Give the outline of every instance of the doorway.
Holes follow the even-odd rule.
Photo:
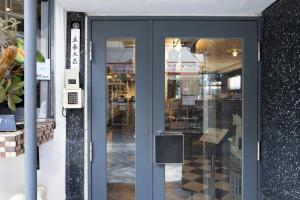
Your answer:
[[[197,199],[240,200],[257,199],[257,82],[257,20],[253,20],[189,19],[167,19],[162,18],[152,19],[120,19],[100,17],[90,19],[90,38],[93,44],[93,48],[90,73],[91,81],[91,138],[93,145],[93,158],[90,167],[90,186],[91,199],[158,200],[193,200]],[[182,162],[169,164],[155,163],[155,146],[154,139],[155,135],[180,135],[184,137],[182,147],[183,157]]]

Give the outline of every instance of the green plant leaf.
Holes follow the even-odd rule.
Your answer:
[[[8,104],[8,106],[12,111],[16,111],[16,106],[12,99],[11,95],[9,95],[7,100]]]
[[[37,51],[36,60],[36,61],[40,63],[44,63],[45,61],[45,59],[41,52]]]
[[[16,44],[18,48],[23,48],[24,50],[24,40],[21,38],[16,38]]]
[[[10,79],[5,79],[3,85],[0,85],[0,103],[6,101],[7,101],[8,106],[11,110],[15,111],[16,109],[16,105],[14,104],[22,102],[24,100],[19,96],[23,95],[24,91],[23,89],[24,87],[24,82],[21,77],[14,75],[9,78]]]
[[[11,101],[16,104],[22,102],[23,100],[19,97],[16,95],[9,95],[10,99],[10,101]]]
[[[16,40],[16,44],[18,48],[17,51],[17,55],[15,59],[16,62],[20,64],[24,63],[24,40],[20,38],[17,38]],[[45,62],[45,58],[44,57],[40,51],[37,51],[36,56],[36,61],[40,63],[41,63]]]
[[[24,86],[24,81],[20,81],[22,82],[18,82],[11,85],[7,90],[8,93],[12,93],[17,90],[22,89]]]
[[[16,111],[16,105],[14,103],[10,102],[8,102],[8,106],[12,111]]]
[[[5,82],[5,79],[4,78],[0,80],[0,86],[3,86]]]
[[[18,48],[17,49],[17,53],[15,58],[15,62],[18,64],[23,64],[24,62],[24,49],[20,47]]]
[[[6,92],[8,90],[12,83],[11,79],[7,79],[4,84],[4,88]]]
[[[15,95],[20,96],[24,94],[24,90],[22,89],[18,89],[20,90],[13,91],[11,94]]]
[[[17,83],[22,81],[21,77],[14,75],[15,76],[11,76],[12,84],[13,85]]]
[[[0,85],[0,103],[2,103],[5,99],[5,90],[2,85],[1,87]]]

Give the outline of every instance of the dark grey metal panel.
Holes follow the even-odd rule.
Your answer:
[[[92,131],[91,127],[92,123],[91,120],[92,122],[92,100],[91,96],[92,90],[91,91],[92,85],[92,73],[91,67],[92,65],[90,61],[88,61],[87,64],[87,85],[85,95],[87,95],[87,103],[86,101],[87,111],[86,115],[87,117],[87,127],[88,137],[88,141],[92,141],[91,135]],[[91,159],[88,165],[88,199],[90,200],[92,196],[92,189],[91,184],[92,186],[91,165]],[[88,45],[92,45],[90,43],[92,36],[92,23],[90,19],[88,19],[87,24],[87,39]],[[89,58],[94,55],[89,50],[87,55]],[[91,152],[88,153],[89,158],[92,158]],[[88,46],[88,49],[93,49],[93,47]],[[93,148],[89,146],[89,148],[87,149]],[[90,142],[89,145],[91,145]]]
[[[149,156],[149,114],[149,81],[151,77],[148,74],[149,67],[147,62],[149,53],[148,42],[148,23],[141,21],[130,21],[126,22],[114,21],[92,21],[92,40],[94,44],[93,53],[93,60],[91,64],[92,86],[91,85],[92,111],[92,138],[94,145],[94,159],[91,168],[92,194],[91,199],[106,199],[107,193],[106,188],[106,100],[106,74],[105,63],[106,39],[114,37],[128,37],[135,38],[136,42],[136,122],[136,154],[136,199],[143,199],[147,200],[150,193],[149,190],[151,183],[151,164],[152,160]]]
[[[105,94],[106,88],[105,51],[106,42],[105,41],[105,36],[101,36],[101,27],[97,24],[95,27],[95,22],[92,22],[92,33],[91,40],[93,40],[93,55],[94,59],[91,63],[91,76],[92,80],[91,87],[91,132],[92,130],[91,137],[94,143],[93,148],[93,161],[91,167],[91,184],[92,190],[91,199],[106,199],[107,188],[106,183],[106,92]]]
[[[165,126],[164,103],[164,64],[165,52],[163,31],[160,31],[160,28],[164,28],[157,25],[158,21],[153,21],[153,76],[155,79],[153,82],[153,95],[152,99],[153,109],[153,119],[152,128],[153,138],[158,135],[165,130]],[[165,194],[165,165],[158,165],[153,162],[153,200],[164,200]],[[163,25],[168,26],[165,22]]]
[[[258,98],[257,99],[257,108],[258,106],[257,113],[258,137],[257,141],[261,141],[261,67],[262,69],[261,61],[258,61],[257,74],[257,81],[258,87],[257,85],[258,90],[257,94]],[[261,199],[261,190],[260,186],[261,180],[261,162],[258,162],[258,182],[257,187],[258,199]],[[258,35],[257,33],[258,41],[260,42],[259,46],[261,44],[262,30],[262,21],[260,17],[258,20]],[[261,52],[258,53],[261,55]],[[261,154],[261,152],[258,153]]]
[[[155,138],[155,163],[158,164],[179,163],[183,163],[184,138],[183,135],[169,134],[165,134],[161,135],[156,135]]]
[[[153,116],[155,116],[153,123],[153,127],[154,131],[164,130],[164,58],[164,39],[167,37],[180,37],[225,38],[239,38],[243,39],[244,51],[243,82],[243,135],[243,200],[250,200],[257,199],[257,133],[258,129],[257,122],[257,86],[257,21],[212,21],[208,20],[206,21],[154,21],[154,46],[153,50],[154,54],[154,78],[155,76],[154,89]],[[155,199],[159,200],[163,198],[164,193],[163,189],[164,177],[164,168],[159,166],[154,166],[154,182],[158,187],[154,189]]]
[[[250,68],[248,78],[243,76],[243,80],[248,83],[250,79],[251,86],[245,86],[244,91],[244,97],[250,98],[246,101],[248,106],[244,106],[244,111],[248,113],[251,107],[252,114],[248,114],[244,113],[244,124],[248,122],[249,126],[244,126],[244,154],[247,155],[243,163],[243,170],[250,172],[244,175],[244,188],[248,188],[244,192],[245,199],[257,199],[257,173],[256,151],[257,129],[257,112],[253,108],[257,106],[257,82],[255,73],[257,72],[256,53],[257,17],[243,18],[238,18],[184,17],[94,17],[90,17],[90,23],[93,24],[91,29],[92,33],[105,33],[107,29],[98,28],[96,32],[92,29],[104,22],[113,25],[117,24],[113,20],[119,20],[119,28],[125,27],[127,22],[121,20],[137,20],[141,21],[148,20],[148,31],[149,35],[148,42],[148,60],[147,79],[148,83],[151,83],[152,77],[156,77],[153,83],[144,88],[148,91],[148,97],[154,96],[152,99],[148,99],[147,103],[150,109],[147,116],[149,124],[154,126],[148,126],[150,134],[148,134],[148,157],[152,156],[154,152],[152,148],[155,131],[164,129],[164,114],[157,114],[164,111],[164,87],[162,87],[164,80],[164,67],[160,64],[164,63],[164,37],[211,37],[222,38],[227,37],[232,38],[243,38],[247,40],[244,44],[245,56],[245,67]],[[164,199],[164,167],[153,164],[152,167],[153,184],[149,185],[149,192],[153,186],[153,192],[147,193],[148,196],[156,200]],[[94,151],[95,153],[94,162],[91,168],[95,166],[102,166],[102,169],[106,169],[106,160],[105,131],[101,125],[97,122],[96,126],[92,121],[92,131],[100,129],[102,134],[92,135],[93,140],[102,138],[101,143],[96,145]],[[95,62],[100,62],[106,59],[104,55],[94,55],[94,60],[91,65],[93,69],[91,69],[92,79],[97,78],[100,80],[99,85],[90,87],[93,92],[96,88],[105,92],[105,68],[94,69]],[[92,191],[96,191],[101,194],[106,194],[106,181],[105,176],[101,176],[102,172],[98,173],[92,172]],[[105,97],[100,95],[96,98],[92,97],[92,106],[97,104],[105,114]],[[107,26],[111,30],[116,31],[116,38],[121,32],[123,37],[125,36],[123,30]],[[102,181],[102,185],[95,186],[93,182],[97,179]],[[98,117],[93,106],[92,119]],[[104,115],[98,119],[103,125],[105,123]],[[154,24],[153,43],[152,42],[152,23]],[[105,48],[105,41],[98,43]],[[96,154],[101,154],[102,158],[97,159]],[[152,163],[152,157],[148,161],[149,167]],[[94,45],[94,52],[100,51],[95,48],[100,48]],[[153,63],[153,75],[150,67]],[[150,172],[148,180],[151,180],[151,168]],[[158,21],[161,19],[166,19],[169,21]],[[180,29],[178,29],[178,25],[182,25]],[[201,19],[207,21],[196,21]],[[153,56],[151,51],[153,45]],[[247,177],[249,173],[252,178]],[[102,97],[102,102],[93,100],[101,100]],[[99,22],[101,19],[106,21]],[[154,59],[152,64],[152,56]],[[100,148],[101,144],[104,148]]]
[[[148,55],[148,72],[149,82],[148,86],[149,102],[148,101],[149,109],[148,117],[149,129],[148,139],[149,143],[149,148],[148,152],[150,164],[149,163],[150,169],[150,177],[151,181],[149,187],[149,198],[147,199],[152,200],[153,198],[153,178],[152,180],[153,174],[153,170],[152,166],[153,160],[154,151],[153,147],[153,142],[154,144],[152,132],[153,134],[153,125],[152,127],[153,121],[153,98],[151,98],[153,95],[153,21],[149,19],[148,24],[148,50],[149,48]]]
[[[91,16],[90,15],[89,20],[112,21],[136,21],[138,20],[143,21],[148,20],[159,21],[163,20],[164,21],[168,20],[169,21],[257,21],[258,17],[256,16]]]
[[[244,33],[244,57],[243,80],[243,136],[243,181],[243,199],[245,200],[258,199],[258,195],[257,191],[258,185],[258,171],[257,152],[258,130],[258,103],[258,83],[257,70],[258,66],[257,59],[258,52],[257,51],[257,23],[252,23],[243,28]]]

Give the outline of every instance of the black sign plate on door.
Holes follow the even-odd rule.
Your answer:
[[[158,164],[179,163],[183,163],[184,147],[184,136],[182,135],[177,135],[173,134],[167,135],[168,134],[164,135],[156,135],[155,138],[155,163]]]

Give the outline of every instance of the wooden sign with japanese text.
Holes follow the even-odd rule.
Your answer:
[[[77,22],[72,22],[71,29],[71,46],[70,63],[70,67],[71,69],[75,69],[79,70],[80,60],[80,24]]]

